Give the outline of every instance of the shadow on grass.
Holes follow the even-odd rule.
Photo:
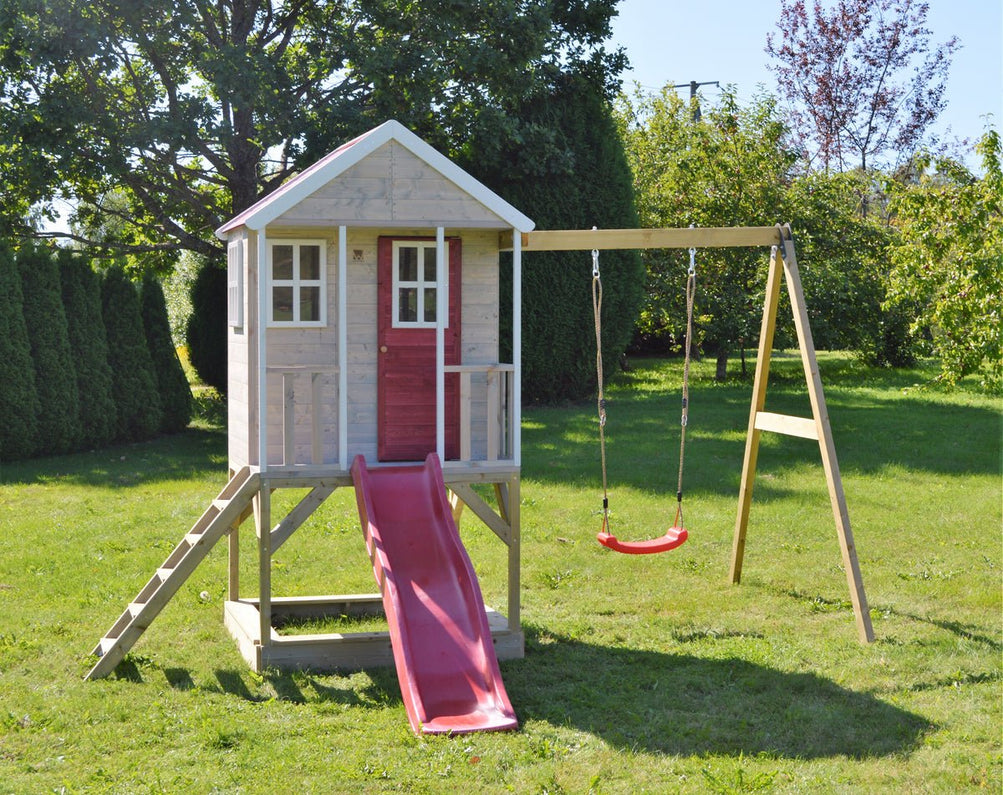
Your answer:
[[[540,720],[593,733],[615,747],[686,756],[709,754],[737,755],[764,754],[777,757],[807,759],[840,756],[855,758],[884,756],[911,752],[932,727],[924,718],[884,702],[868,694],[855,692],[810,672],[786,672],[736,658],[718,659],[596,646],[564,637],[538,634],[528,627],[526,660],[505,664],[505,683],[521,721]]]
[[[815,759],[842,756],[857,759],[906,754],[918,747],[925,733],[937,728],[926,719],[865,693],[856,692],[810,672],[783,671],[735,657],[722,659],[600,646],[527,628],[526,659],[502,663],[505,685],[521,723],[540,721],[594,734],[616,748],[684,756],[719,755],[765,755],[777,758]],[[401,706],[400,690],[393,667],[366,669],[367,680],[312,672],[269,671],[258,677],[245,670],[216,670],[217,686],[203,687],[257,704],[276,698],[298,704],[332,703],[360,709],[387,709]],[[184,669],[164,669],[164,674],[173,688],[184,691],[195,689],[190,676]],[[143,681],[135,666],[126,661],[115,675],[135,681]]]
[[[220,472],[220,486],[224,485],[227,474],[226,436],[223,430],[190,428],[180,433],[158,437],[149,441],[118,445],[94,451],[0,463],[0,485],[31,484],[64,484],[100,487],[119,487],[190,478],[196,473],[215,468]]]
[[[889,388],[887,397],[846,388],[827,394],[827,404],[841,467],[845,474],[881,472],[892,466],[947,475],[998,474],[1000,450],[999,413],[983,407],[945,402],[932,395],[901,396]],[[627,391],[607,398],[608,420],[606,427],[608,466],[611,482],[646,492],[674,494],[679,453],[679,393]],[[691,387],[686,453],[687,493],[737,494],[748,421],[750,390],[743,385],[701,383]],[[600,475],[600,455],[597,421],[592,406],[529,409],[523,414],[523,477],[546,483],[596,483]],[[813,441],[763,434],[761,470],[777,474],[806,462],[820,465],[819,483],[823,483],[818,445]],[[772,385],[766,408],[773,412],[811,417],[811,410],[805,388],[784,383]]]

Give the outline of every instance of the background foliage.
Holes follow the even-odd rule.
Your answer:
[[[977,374],[988,388],[999,390],[1003,385],[1003,180],[999,132],[990,128],[978,144],[985,173],[979,178],[957,163],[941,158],[934,173],[924,172],[916,184],[891,183],[892,202],[891,207],[900,242],[890,251],[892,264],[888,304],[891,310],[917,308],[912,315],[912,333],[930,338],[930,350],[942,360],[942,378],[952,384],[968,374]]]

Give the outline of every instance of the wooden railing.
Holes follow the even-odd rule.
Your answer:
[[[281,433],[282,437],[282,466],[292,466],[304,463],[316,465],[325,463],[323,447],[323,431],[326,419],[323,412],[318,409],[322,402],[322,392],[326,377],[338,375],[337,365],[277,365],[266,367],[267,375],[281,375],[282,407]],[[297,437],[296,428],[297,381],[309,383],[309,400],[300,403],[308,405],[310,442],[310,462],[297,461],[296,450]]]
[[[459,462],[482,460],[490,463],[511,460],[513,456],[515,426],[514,409],[514,366],[510,364],[482,364],[478,365],[447,365],[444,373],[457,375],[459,381],[460,441]],[[323,406],[323,389],[333,384],[336,390],[338,366],[308,365],[271,365],[266,368],[268,378],[281,378],[281,461],[270,460],[270,464],[288,467],[326,464],[324,446],[324,431],[335,419],[337,402]],[[484,406],[483,427],[474,429],[476,404]],[[305,446],[307,433],[309,437],[309,461],[303,454],[297,455],[297,449]],[[301,418],[297,424],[297,408]]]
[[[460,440],[460,461],[471,461],[473,456],[473,406],[476,398],[484,399],[486,407],[485,428],[485,459],[489,462],[511,459],[515,429],[513,412],[514,406],[514,366],[510,364],[485,364],[481,365],[446,365],[443,372],[459,374]],[[482,383],[476,385],[486,390],[482,397],[475,394],[473,376],[480,374],[487,376]]]

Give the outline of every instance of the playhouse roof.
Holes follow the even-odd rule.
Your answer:
[[[495,214],[517,231],[524,233],[533,230],[534,222],[397,121],[390,120],[337,148],[217,229],[215,234],[222,239],[231,231],[243,226],[253,230],[260,230],[347,170],[390,141],[395,141]]]

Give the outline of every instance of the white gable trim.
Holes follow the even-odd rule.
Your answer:
[[[241,226],[254,230],[260,230],[389,141],[394,140],[521,233],[532,231],[534,222],[432,147],[396,120],[390,120],[331,153],[216,230],[217,236],[226,240],[227,233]],[[441,219],[448,224],[449,219]]]

